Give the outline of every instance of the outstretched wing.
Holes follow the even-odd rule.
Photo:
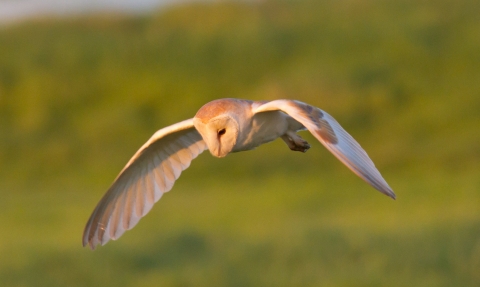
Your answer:
[[[83,246],[89,244],[93,250],[98,244],[103,245],[111,239],[116,240],[127,230],[131,229],[138,223],[139,219],[147,214],[155,202],[159,200],[164,193],[169,191],[182,171],[189,167],[191,161],[206,149],[206,145],[201,136],[194,127],[192,118],[159,130],[137,151],[120,173],[94,210],[85,228],[83,236]]]
[[[254,108],[253,112],[256,113],[277,110],[284,112],[306,127],[319,141],[343,163],[358,176],[378,190],[391,198],[395,199],[395,194],[389,186],[366,153],[362,148],[340,125],[334,118],[324,111],[299,101],[287,100],[274,100]]]

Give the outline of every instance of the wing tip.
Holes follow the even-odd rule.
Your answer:
[[[87,247],[88,246],[91,250],[95,250],[97,245],[103,245],[107,242],[103,242],[103,241],[98,239],[97,237],[98,235],[96,231],[93,235],[92,237],[92,234],[86,231],[85,232],[82,238],[82,245],[83,247]]]
[[[95,250],[96,245],[93,241],[93,240],[86,241],[85,239],[83,240],[82,241],[82,245],[83,247],[87,247],[88,244],[88,246],[91,250]]]
[[[92,250],[96,249],[95,248],[95,244],[94,246],[93,241],[92,239],[85,238],[85,235],[82,239],[82,247],[86,248],[88,244],[88,247]]]
[[[392,189],[380,189],[382,190],[378,190],[382,193],[386,195],[394,200],[396,200],[396,195],[393,191]]]

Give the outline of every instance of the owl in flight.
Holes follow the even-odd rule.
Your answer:
[[[183,170],[189,167],[191,161],[207,148],[214,157],[222,158],[230,153],[250,150],[280,137],[292,151],[306,152],[311,146],[296,133],[306,129],[335,156],[353,172],[373,187],[391,198],[395,199],[395,194],[362,148],[340,125],[335,119],[323,110],[295,100],[253,101],[238,99],[217,99],[202,106],[194,117],[159,130],[138,150],[125,166],[96,207],[86,225],[83,236],[83,246],[89,245],[93,249],[99,244],[103,245],[111,239],[118,239],[125,231],[134,227],[141,217],[145,216],[164,193],[169,191]]]

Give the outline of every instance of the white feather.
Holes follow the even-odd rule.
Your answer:
[[[116,240],[126,231],[134,227],[140,219],[150,211],[154,203],[160,199],[162,194],[170,190],[182,171],[189,166],[191,161],[207,148],[200,135],[193,126],[193,120],[189,119],[158,131],[137,151],[117,177],[115,181],[94,210],[85,228],[83,239],[83,245],[89,244],[93,250],[97,244],[103,245],[111,239]]]
[[[305,152],[311,146],[296,134],[297,131],[307,129],[331,152],[352,171],[372,186],[390,197],[395,198],[395,195],[366,153],[354,139],[327,113],[319,109],[301,102],[289,100],[278,100],[267,102],[257,102],[235,99],[221,99],[205,104],[193,118],[159,130],[137,151],[120,173],[94,210],[85,228],[82,245],[88,245],[93,249],[99,244],[103,245],[111,239],[118,239],[125,231],[134,227],[142,217],[146,215],[163,194],[171,189],[183,170],[189,167],[191,161],[208,148],[213,156],[224,157],[230,153],[249,150],[280,137],[287,143],[292,150]]]

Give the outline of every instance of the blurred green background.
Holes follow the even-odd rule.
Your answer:
[[[476,0],[268,1],[197,3],[172,6],[144,16],[107,14],[77,17],[73,19],[43,19],[0,28],[0,286],[480,286],[480,2]],[[91,211],[128,159],[157,129],[191,117],[204,103],[223,96],[261,100],[294,98],[327,110],[361,143],[398,196],[396,202],[379,193],[352,174],[307,133],[302,134],[313,146],[306,154],[292,152],[279,140],[250,152],[233,154],[219,161],[207,152],[200,156],[140,224],[121,238],[93,251],[81,246],[82,231]]]

